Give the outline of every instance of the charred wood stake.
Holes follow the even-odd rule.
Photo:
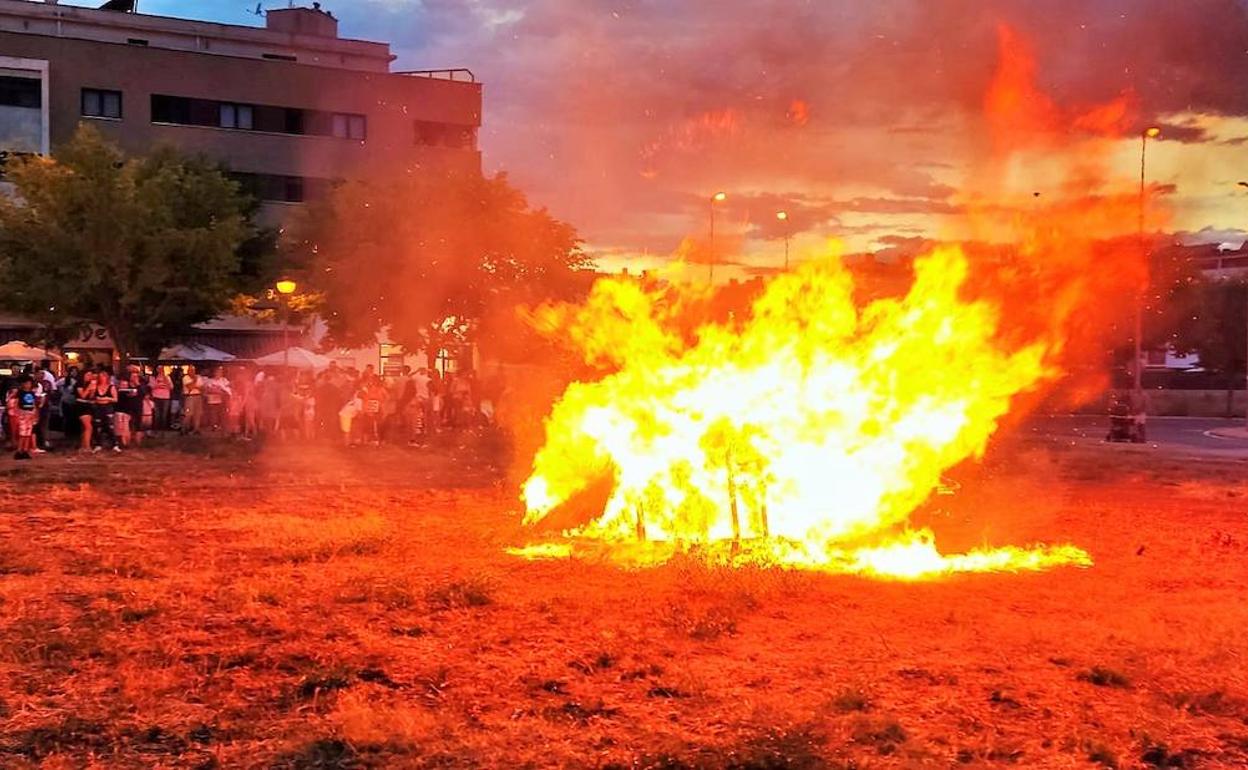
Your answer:
[[[740,525],[737,495],[731,453],[730,449],[726,454],[727,478],[727,486],[729,498],[732,529],[732,553],[736,554],[739,550],[740,542]]]

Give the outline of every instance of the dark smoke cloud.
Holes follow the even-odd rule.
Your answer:
[[[774,207],[794,208],[794,229],[827,232],[849,211],[860,229],[864,216],[889,215],[878,222],[896,228],[898,216],[952,213],[950,180],[975,150],[966,123],[979,112],[995,63],[997,25],[1008,23],[1035,48],[1041,88],[1072,109],[1134,91],[1141,127],[1178,112],[1248,116],[1248,4],[1243,0],[836,0],[698,0],[325,0],[348,36],[392,40],[404,67],[471,66],[486,84],[486,111],[482,142],[488,168],[506,168],[533,197],[578,226],[593,246],[665,252],[704,226],[703,200],[716,189],[729,189],[746,205],[734,213],[757,237],[775,238]],[[149,0],[150,12],[213,13],[238,21],[237,1]],[[1210,140],[1199,125],[1163,124],[1164,138],[1195,144]]]

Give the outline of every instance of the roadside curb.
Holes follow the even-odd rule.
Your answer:
[[[1248,427],[1238,427],[1234,428],[1216,428],[1206,431],[1205,435],[1213,438],[1226,439],[1248,440]]]

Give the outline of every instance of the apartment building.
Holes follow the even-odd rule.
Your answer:
[[[131,153],[142,153],[165,144],[218,159],[272,210],[311,199],[336,180],[378,178],[397,173],[481,169],[476,139],[481,117],[482,89],[468,70],[393,71],[389,43],[340,38],[337,19],[319,5],[268,10],[261,28],[134,14],[132,2],[109,2],[100,10],[25,0],[0,0],[0,151],[46,153],[71,137],[80,122],[90,123]]]

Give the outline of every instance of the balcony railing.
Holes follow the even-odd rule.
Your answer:
[[[394,74],[416,77],[421,77],[459,82],[477,83],[474,72],[467,68],[448,68],[443,69],[411,70],[395,72]]]

